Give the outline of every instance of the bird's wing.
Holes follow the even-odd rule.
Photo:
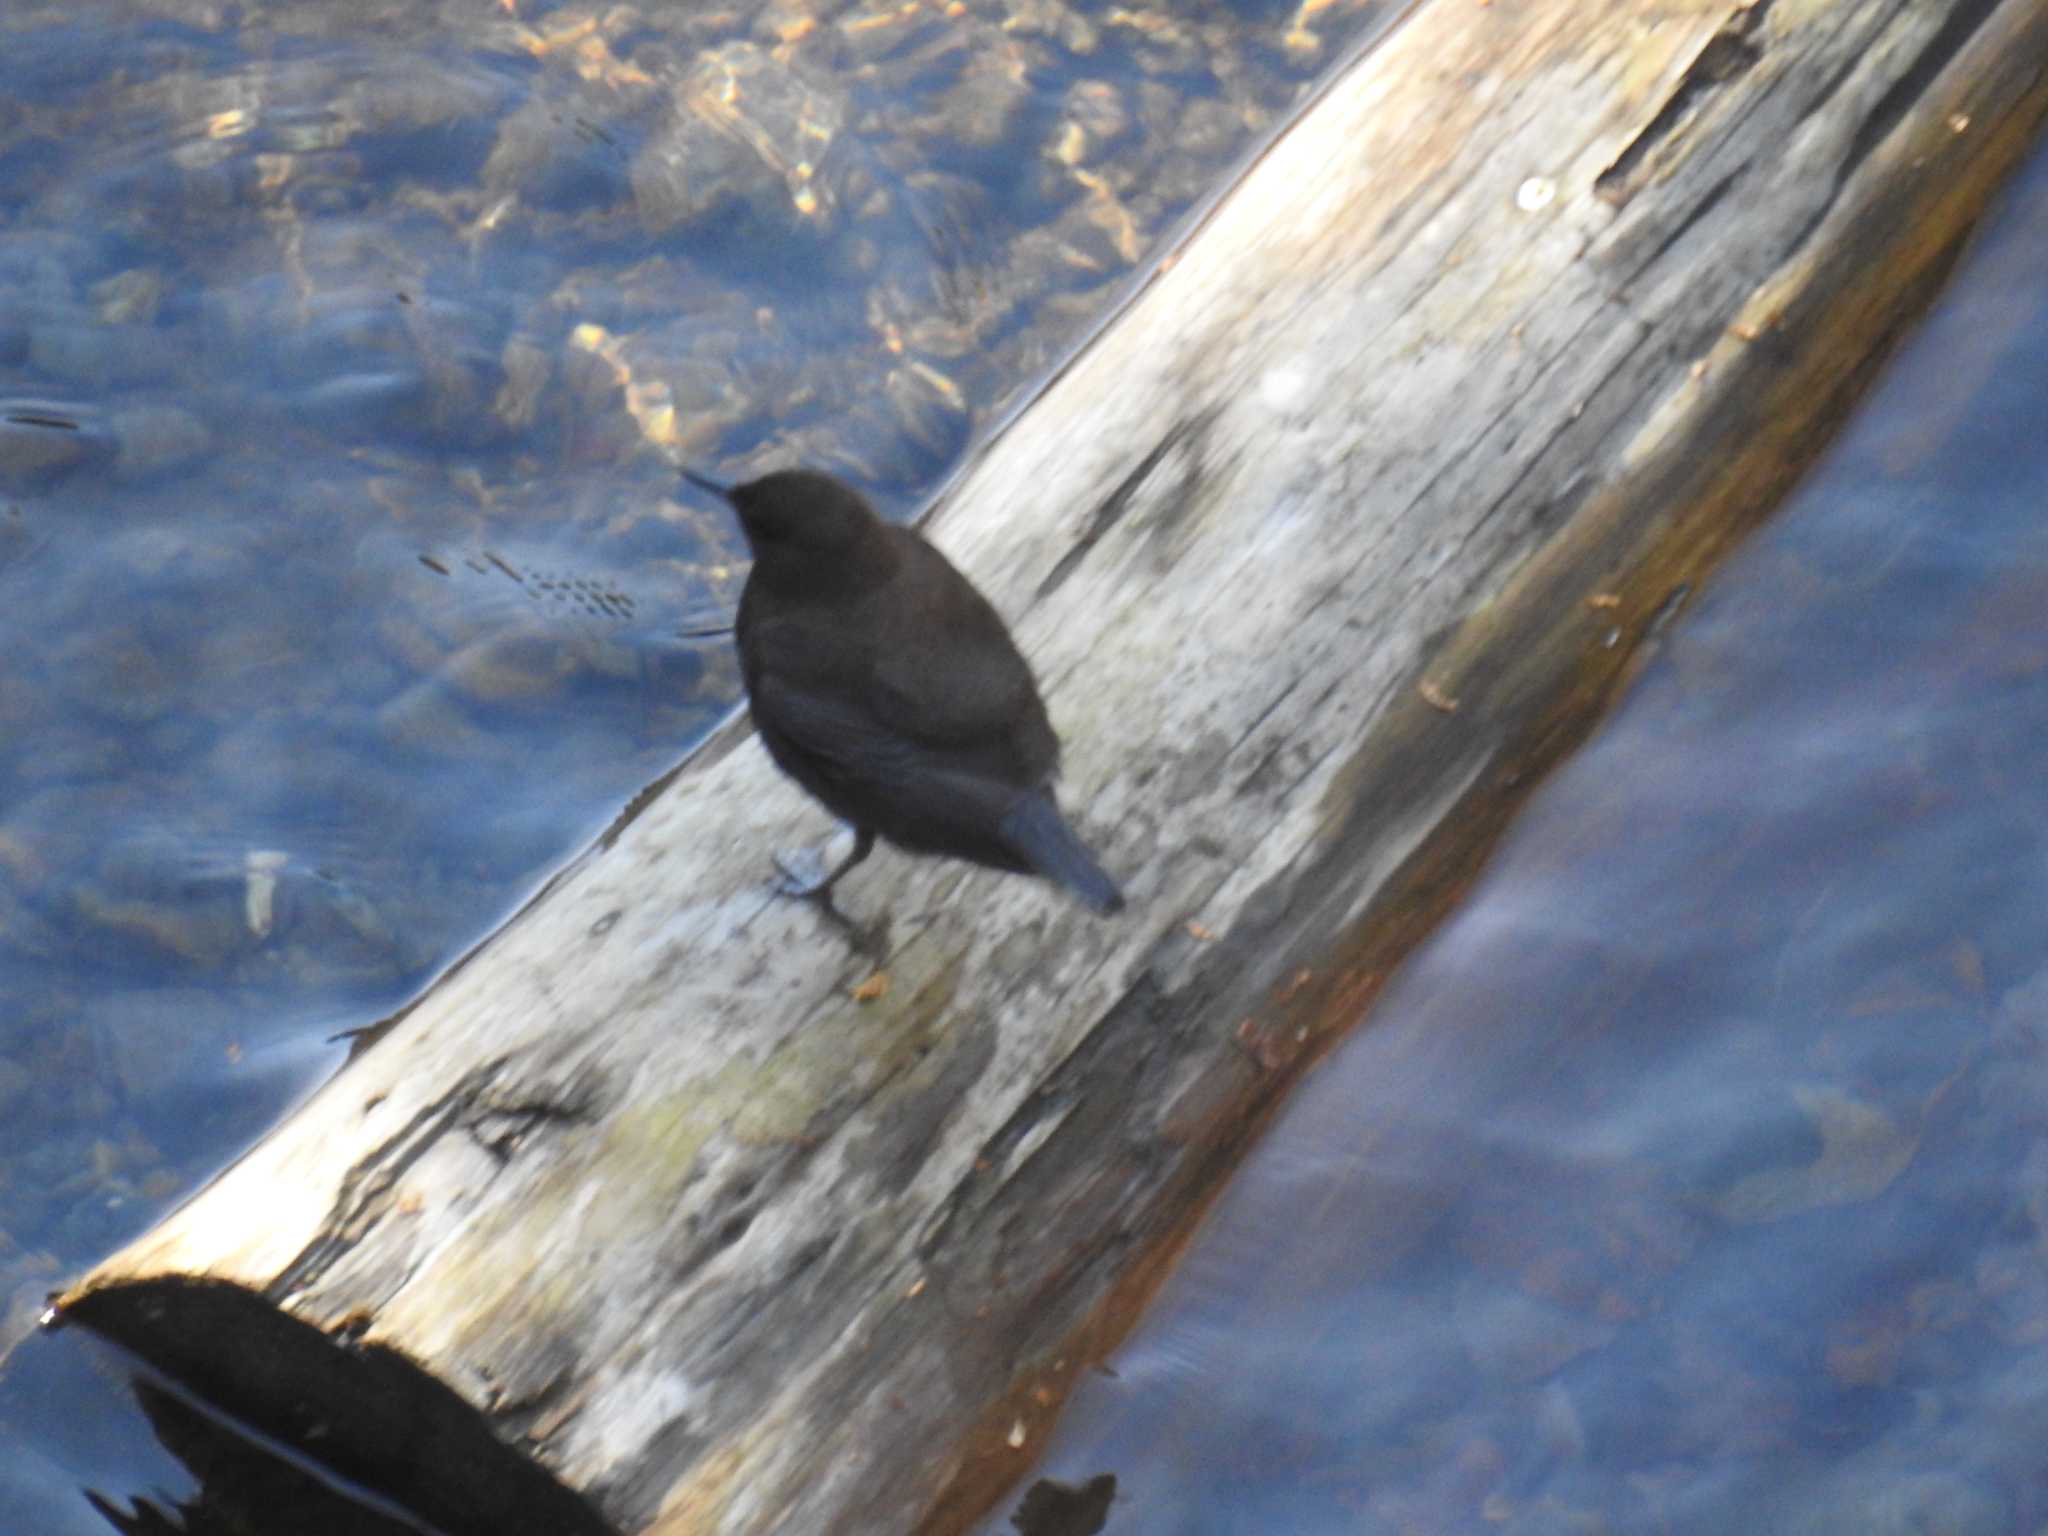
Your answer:
[[[773,758],[837,816],[910,849],[952,854],[1007,868],[1030,868],[1002,831],[1002,821],[1019,800],[1034,792],[1018,782],[1014,768],[990,767],[973,754],[934,748],[878,723],[874,715],[837,695],[811,692],[764,678],[753,700],[756,724]]]
[[[841,694],[807,688],[770,671],[756,680],[751,691],[753,711],[763,730],[837,781],[859,783],[896,776],[928,755],[931,750],[901,730],[860,701]]]
[[[951,566],[919,539],[910,544],[909,559],[924,568],[911,586],[917,601],[892,608],[893,642],[878,649],[873,668],[873,703],[877,720],[931,750],[953,752],[972,762],[986,757],[1008,763],[1010,775],[1035,783],[1055,771],[1058,747],[1029,668],[993,607]],[[930,643],[933,635],[945,636],[944,644]]]

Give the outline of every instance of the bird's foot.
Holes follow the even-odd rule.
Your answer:
[[[777,877],[775,883],[778,894],[795,899],[813,900],[827,906],[831,905],[831,886],[839,870],[828,869],[821,848],[809,848],[800,850],[777,850],[771,855]]]
[[[826,845],[794,852],[777,849],[771,856],[777,873],[775,885],[778,895],[811,902],[823,917],[841,930],[855,951],[881,965],[887,950],[887,921],[885,916],[869,929],[859,926],[835,905],[832,890],[841,876],[868,857],[875,843],[874,833],[856,828],[853,849],[843,858],[827,867]]]
[[[826,869],[824,847],[808,849],[798,853],[776,851],[772,857],[780,878],[778,885],[781,895],[816,901],[827,909],[831,909],[831,889],[840,877],[867,858],[875,845],[875,833],[863,828],[855,828],[852,849],[836,864]]]
[[[888,952],[886,916],[867,927],[857,923],[835,904],[831,888],[844,867],[828,869],[820,849],[793,852],[777,851],[771,856],[776,870],[775,889],[778,895],[811,903],[826,922],[841,933],[851,950],[876,965],[882,965]]]

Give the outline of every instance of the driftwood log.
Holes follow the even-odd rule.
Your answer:
[[[884,853],[846,882],[841,903],[880,940],[880,973],[812,910],[764,894],[765,855],[826,829],[736,721],[237,1165],[63,1297],[59,1315],[98,1330],[340,1470],[398,1484],[451,1529],[512,1529],[502,1447],[561,1486],[510,1501],[554,1529],[743,1533],[957,1530],[1022,1469],[1076,1373],[1120,1336],[1260,1122],[1459,890],[1539,773],[1584,734],[1674,605],[1806,467],[1942,276],[2048,110],[2048,0],[1427,0],[1278,141],[1116,322],[970,468],[928,528],[1013,619],[1067,743],[1066,803],[1133,899],[1121,919],[1099,922],[1039,884]]]

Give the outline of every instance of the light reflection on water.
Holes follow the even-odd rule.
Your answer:
[[[1121,1353],[1078,1391],[1038,1473],[1074,1485],[1115,1473],[1109,1536],[1238,1532],[2038,1532],[2048,1515],[2048,799],[2048,267],[2048,154],[1828,463],[1676,624],[1613,722],[1537,796],[1471,898],[1390,986],[1371,1023],[1322,1066],[1239,1178],[1157,1306]]]

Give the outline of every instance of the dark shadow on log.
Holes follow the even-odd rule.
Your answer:
[[[208,1532],[274,1528],[283,1510],[294,1532],[356,1536],[427,1532],[442,1536],[613,1536],[613,1530],[587,1502],[495,1436],[474,1408],[392,1349],[337,1340],[233,1284],[173,1280],[107,1288],[64,1313],[71,1320],[146,1358],[198,1401],[143,1376],[135,1381],[137,1395],[161,1441],[200,1481],[200,1494],[171,1512],[143,1500],[127,1513],[95,1494],[91,1501],[117,1530]],[[355,1498],[335,1483],[353,1485],[367,1497]]]
[[[239,1427],[212,1414],[139,1366],[130,1386],[159,1443],[189,1471],[198,1488],[186,1497],[172,1498],[160,1493],[121,1501],[89,1488],[86,1501],[122,1536],[238,1536],[273,1529],[286,1511],[294,1536],[418,1536],[432,1528],[392,1506],[380,1507],[338,1485],[338,1480],[309,1468],[304,1459],[243,1433]]]

